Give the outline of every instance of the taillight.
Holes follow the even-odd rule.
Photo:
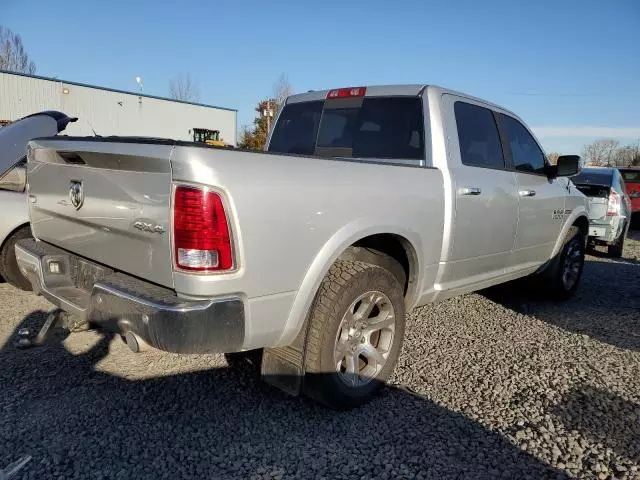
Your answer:
[[[363,97],[366,92],[366,87],[354,87],[350,88],[345,88],[330,90],[327,95],[327,99],[345,98],[356,97]]]
[[[203,272],[229,270],[233,268],[233,255],[232,246],[227,219],[222,199],[218,193],[206,189],[189,186],[176,186],[174,200],[174,220],[173,225],[175,262],[178,269]]]
[[[615,216],[620,214],[620,196],[613,190],[611,190],[608,199],[607,216]]]

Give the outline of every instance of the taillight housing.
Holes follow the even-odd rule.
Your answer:
[[[621,199],[619,194],[613,190],[611,190],[608,199],[607,213],[605,214],[608,216],[615,216],[620,214],[621,204]]]
[[[205,188],[183,185],[177,185],[174,192],[174,209],[173,228],[174,260],[176,268],[182,270],[200,272],[215,272],[232,270],[234,266],[233,246],[223,200],[220,194]]]

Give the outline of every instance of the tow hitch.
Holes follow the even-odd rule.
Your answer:
[[[72,331],[78,331],[87,325],[85,322],[79,321],[61,309],[54,309],[48,313],[46,320],[36,335],[34,336],[29,328],[21,328],[18,332],[18,340],[16,346],[23,349],[35,347],[43,345],[50,336],[54,328],[63,328]]]

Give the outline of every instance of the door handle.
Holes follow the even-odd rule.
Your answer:
[[[536,191],[534,190],[520,190],[519,192],[519,196],[524,197],[532,197],[536,195]]]
[[[464,187],[459,189],[459,194],[462,195],[480,195],[482,190],[478,187]]]

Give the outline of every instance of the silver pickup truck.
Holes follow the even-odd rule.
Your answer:
[[[292,394],[303,393],[333,408],[349,408],[368,401],[391,374],[403,341],[406,310],[532,274],[558,299],[574,294],[582,272],[588,223],[585,198],[567,178],[579,172],[579,156],[561,156],[556,166],[549,165],[535,137],[516,115],[488,102],[430,85],[362,87],[310,92],[289,97],[280,112],[264,153],[232,150],[167,140],[140,138],[89,138],[39,139],[30,143],[28,158],[28,195],[34,240],[21,240],[15,248],[19,266],[38,292],[59,307],[101,328],[121,333],[136,351],[143,344],[176,353],[263,351],[260,369],[265,380]]]

